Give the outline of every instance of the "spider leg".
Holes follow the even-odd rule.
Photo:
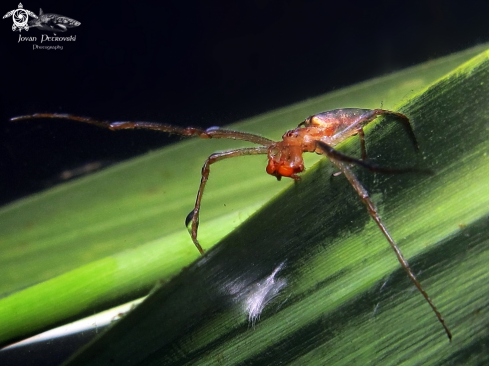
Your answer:
[[[360,166],[373,172],[378,172],[390,174],[401,174],[414,172],[428,174],[432,175],[433,173],[431,170],[415,168],[407,168],[401,169],[385,168],[378,165],[366,162],[366,161],[357,159],[349,156],[342,153],[325,143],[320,141],[315,142],[319,148],[323,151],[325,155],[332,159],[343,162],[352,163]]]
[[[358,134],[360,142],[361,154],[362,159],[360,160],[365,161],[367,160],[367,156],[365,142],[365,134],[363,128],[363,127],[359,129],[358,130]]]
[[[343,174],[348,180],[366,206],[369,214],[376,223],[384,235],[394,251],[399,262],[406,272],[408,276],[421,293],[432,309],[443,327],[450,341],[452,340],[452,335],[441,314],[438,310],[413,273],[407,261],[404,257],[397,244],[391,236],[381,219],[377,208],[370,198],[368,192],[363,186],[351,169],[346,163],[354,161],[357,164],[372,170],[369,165],[360,160],[349,158],[344,155],[339,153],[335,150],[324,143],[318,142],[318,145]],[[384,171],[382,170],[374,169],[373,171]]]
[[[272,140],[265,138],[261,136],[249,133],[216,128],[212,127],[208,129],[203,129],[191,127],[184,128],[168,124],[151,122],[137,121],[120,121],[112,122],[85,117],[67,114],[45,113],[40,113],[36,114],[15,117],[10,119],[11,123],[23,120],[34,119],[65,119],[85,123],[112,130],[135,129],[143,129],[154,130],[189,137],[194,136],[207,139],[214,138],[219,138],[241,140],[248,141],[260,145],[268,146],[272,144]]]
[[[363,128],[364,127],[362,127],[357,130],[360,142],[361,154],[361,160],[365,162],[367,159],[366,147],[365,142],[365,134]],[[339,171],[337,172],[332,174],[332,177],[335,177],[341,175],[341,171]],[[354,164],[353,162],[350,166],[352,167]]]
[[[413,130],[412,126],[408,117],[401,113],[380,109],[376,109],[372,111],[375,115],[375,119],[378,116],[389,116],[394,117],[397,121],[401,123],[407,135],[410,140],[416,151],[419,151],[419,145]]]
[[[216,153],[209,156],[206,160],[202,168],[202,176],[194,208],[187,217],[185,223],[188,228],[192,238],[192,240],[201,254],[205,253],[198,241],[197,237],[199,221],[199,213],[204,190],[207,181],[210,173],[210,165],[218,161],[230,158],[247,155],[251,155],[268,154],[268,146],[259,146],[261,147],[243,148]]]
[[[350,136],[356,133],[361,134],[363,133],[362,129],[371,122],[375,120],[378,116],[390,116],[395,118],[395,120],[401,123],[404,129],[415,149],[417,152],[419,150],[419,146],[416,138],[411,124],[407,116],[400,113],[387,110],[379,109],[369,110],[358,119],[345,129],[332,137],[330,142],[333,146],[343,141]],[[366,149],[362,147],[362,157]],[[357,131],[352,134],[352,130]],[[362,144],[362,138],[360,135],[361,142]]]
[[[374,120],[379,116],[384,115],[392,116],[402,123],[403,126],[417,152],[420,149],[408,118],[403,114],[382,109],[370,110],[346,129],[333,136],[331,143],[333,146],[352,135],[352,128],[356,132],[353,134],[358,134],[360,142],[361,156],[361,160],[365,162],[367,160],[367,156],[365,138],[365,133],[363,127]],[[341,172],[337,172],[332,176],[337,176],[341,175]],[[395,171],[389,171],[382,170],[386,173],[395,173]]]

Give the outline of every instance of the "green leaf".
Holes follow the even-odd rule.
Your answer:
[[[258,132],[276,139],[310,114],[339,107],[376,108],[383,99],[385,108],[400,110],[412,118],[422,154],[415,155],[401,128],[387,119],[366,130],[369,157],[383,166],[421,166],[435,170],[436,176],[371,174],[358,170],[359,177],[372,193],[387,226],[454,332],[454,342],[449,344],[432,312],[407,279],[388,245],[344,177],[330,177],[334,170],[325,159],[308,171],[298,185],[279,184],[265,175],[256,156],[215,165],[203,204],[200,237],[204,247],[229,233],[219,246],[174,278],[80,354],[71,364],[129,364],[202,363],[308,364],[355,363],[428,363],[467,360],[467,353],[480,363],[487,324],[484,320],[484,272],[488,206],[487,183],[488,119],[488,56],[485,52],[423,91],[425,86],[474,54],[480,48],[372,81],[255,118],[240,126],[240,130]],[[235,145],[231,142],[206,145],[206,141],[189,141],[59,188],[5,208],[0,214],[2,255],[0,264],[9,280],[4,294],[44,281],[0,300],[1,339],[6,342],[146,292],[156,278],[169,278],[198,255],[185,230],[176,231],[193,204],[201,156]],[[249,325],[244,302],[282,264],[275,279],[285,281],[277,297],[270,302],[254,328]],[[238,228],[232,228],[265,201],[269,203]],[[355,155],[358,141],[352,138],[345,151]],[[284,186],[289,188],[270,201],[270,197]],[[27,269],[19,272],[19,262]]]

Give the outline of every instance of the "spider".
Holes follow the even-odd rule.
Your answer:
[[[410,168],[406,169],[388,169],[367,162],[364,127],[380,116],[392,117],[402,124],[415,149],[420,150],[408,117],[400,113],[382,109],[343,108],[324,112],[308,117],[294,129],[286,132],[278,142],[255,134],[211,127],[207,129],[190,127],[184,128],[161,123],[134,121],[122,121],[112,122],[66,114],[41,113],[10,118],[13,122],[37,118],[65,119],[94,125],[112,130],[135,129],[146,129],[160,131],[183,136],[195,136],[206,139],[218,138],[225,139],[243,140],[259,145],[255,147],[233,149],[212,154],[205,161],[202,168],[201,179],[194,208],[187,217],[185,223],[190,233],[193,243],[203,256],[204,252],[197,238],[199,222],[199,213],[204,189],[210,173],[210,166],[218,161],[239,156],[267,154],[268,158],[266,172],[279,180],[283,177],[289,177],[296,181],[300,180],[299,173],[304,171],[303,153],[308,152],[326,155],[350,183],[366,206],[369,214],[378,226],[394,251],[398,260],[410,279],[429,304],[451,341],[452,335],[442,316],[415,276],[399,248],[382,221],[377,208],[364,187],[351,169],[351,165],[358,165],[373,172],[392,173],[404,173],[416,171],[428,173],[428,171]],[[334,146],[354,135],[360,136],[361,159],[350,157],[336,150]]]

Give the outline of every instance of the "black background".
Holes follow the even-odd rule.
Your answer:
[[[64,47],[62,51],[32,49],[33,42],[18,42],[20,32],[12,32],[12,18],[3,19],[0,23],[1,60],[0,139],[0,204],[9,202],[26,194],[43,189],[56,182],[56,177],[61,171],[99,160],[112,162],[142,153],[176,140],[150,131],[125,131],[114,133],[91,126],[64,121],[32,121],[13,124],[8,122],[9,117],[38,112],[72,113],[112,120],[145,120],[206,127],[226,124],[364,80],[458,51],[489,40],[489,1],[469,2],[432,0],[403,2],[385,1],[372,2],[286,1],[251,0],[245,1],[139,1],[110,3],[53,1],[23,2],[24,8],[39,14],[40,7],[47,13],[57,13],[81,21],[80,26],[58,36],[76,35],[76,42],[53,42]],[[2,15],[18,7],[17,1],[2,2]],[[33,28],[21,36],[54,35]]]

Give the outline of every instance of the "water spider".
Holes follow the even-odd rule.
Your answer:
[[[200,253],[205,254],[197,238],[200,206],[205,186],[210,174],[210,166],[218,161],[239,156],[264,154],[268,156],[267,173],[274,176],[279,180],[283,177],[288,177],[297,181],[301,178],[298,174],[304,171],[303,153],[308,152],[326,155],[350,183],[366,206],[369,214],[378,226],[394,251],[402,267],[433,310],[450,340],[452,336],[442,316],[418,281],[396,243],[382,221],[377,208],[370,198],[368,193],[351,169],[351,165],[358,165],[373,172],[392,173],[427,172],[419,169],[387,169],[368,162],[365,146],[365,137],[363,128],[380,116],[390,117],[401,124],[413,144],[415,149],[419,149],[409,118],[400,113],[382,109],[368,109],[346,108],[324,112],[308,117],[294,129],[286,132],[280,141],[275,141],[254,134],[217,128],[202,129],[190,127],[184,128],[160,123],[133,121],[112,122],[65,114],[56,114],[44,113],[15,117],[10,121],[16,121],[39,118],[64,119],[87,123],[112,130],[133,129],[146,129],[160,131],[183,136],[195,136],[206,139],[231,139],[248,141],[259,146],[229,150],[212,154],[206,159],[202,168],[201,181],[194,208],[186,218],[186,223],[194,243]],[[359,135],[362,159],[350,157],[336,150],[334,146],[354,135]]]

